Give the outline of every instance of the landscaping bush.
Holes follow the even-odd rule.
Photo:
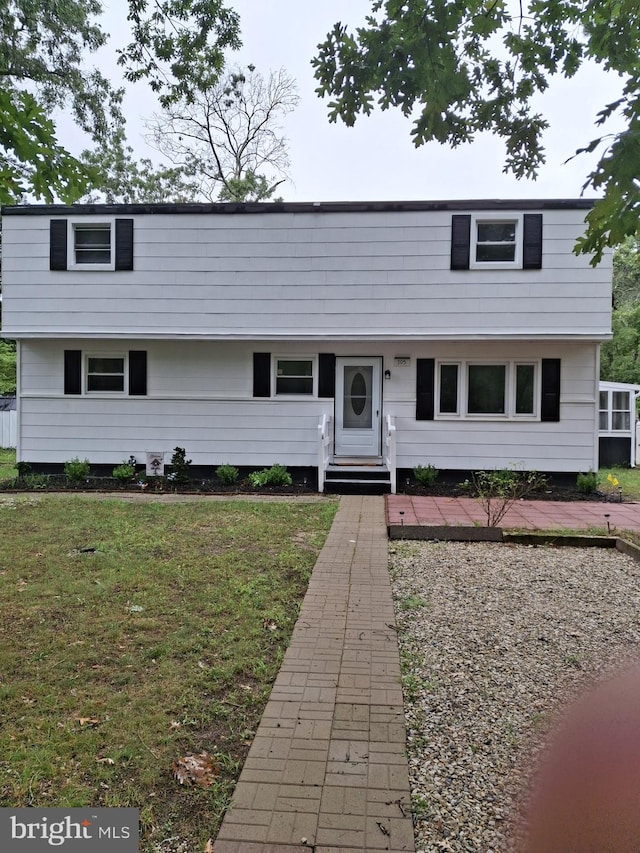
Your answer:
[[[464,487],[471,489],[474,495],[480,502],[487,516],[487,526],[492,527],[497,526],[514,503],[528,495],[545,487],[547,482],[546,477],[535,471],[521,471],[514,468],[507,469],[483,471],[473,473],[471,482],[465,481]]]
[[[280,486],[284,485],[288,486],[292,485],[292,478],[285,466],[278,464],[274,464],[271,468],[249,473],[249,481],[254,488],[261,488],[267,486]]]
[[[439,474],[439,470],[429,463],[427,466],[418,465],[413,468],[413,476],[417,483],[423,486],[432,486],[435,482]]]
[[[120,465],[113,468],[112,475],[121,485],[123,485],[132,480],[135,474],[135,466],[128,462],[124,462]]]
[[[68,481],[72,483],[78,483],[83,481],[90,475],[90,464],[88,460],[81,460],[76,457],[64,463],[64,474]]]
[[[218,467],[215,472],[218,479],[223,485],[232,486],[239,480],[239,470],[234,466],[227,464],[223,464]]]
[[[594,493],[597,491],[599,483],[599,478],[597,473],[596,473],[591,469],[585,473],[578,473],[576,480],[576,486],[581,493],[589,495]]]
[[[174,449],[170,464],[172,470],[166,479],[177,485],[183,485],[188,483],[190,479],[190,468],[192,460],[186,460],[186,449],[177,446]]]

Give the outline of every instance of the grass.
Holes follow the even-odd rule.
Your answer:
[[[309,503],[190,502],[170,505],[39,495],[21,497],[0,495],[0,618],[4,629],[0,641],[0,806],[125,806],[141,808],[141,853],[167,849],[157,845],[161,839],[178,838],[188,850],[201,851],[218,828],[288,642],[315,558],[330,526],[337,504],[332,501]],[[211,752],[220,773],[211,787],[182,786],[172,775],[172,763],[188,753]]]
[[[640,468],[615,468],[600,469],[598,473],[599,479],[599,489],[603,491],[612,492],[618,491],[607,480],[608,475],[610,475],[618,480],[619,484],[622,488],[622,496],[623,500],[640,500]]]
[[[15,469],[15,449],[11,448],[0,448],[0,481],[14,478],[17,473]]]

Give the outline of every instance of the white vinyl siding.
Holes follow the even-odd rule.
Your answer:
[[[3,330],[8,337],[56,337],[257,340],[385,340],[432,341],[515,338],[607,338],[610,334],[610,256],[593,270],[587,257],[576,257],[571,250],[584,228],[584,210],[544,210],[543,270],[502,269],[499,276],[487,270],[450,271],[451,211],[304,212],[184,214],[135,214],[135,270],[111,275],[86,266],[81,277],[77,269],[52,273],[49,269],[49,216],[3,216]]]
[[[252,347],[242,342],[145,341],[149,365],[147,397],[133,398],[120,395],[63,396],[63,353],[65,346],[90,352],[88,340],[76,340],[64,343],[52,341],[24,341],[21,345],[21,395],[20,458],[24,461],[62,463],[77,455],[94,463],[116,465],[132,453],[142,461],[147,450],[169,452],[177,445],[185,447],[194,464],[215,466],[224,463],[262,467],[278,462],[292,466],[317,465],[317,427],[322,415],[333,416],[334,400],[311,397],[253,399],[252,394]],[[419,464],[431,464],[442,470],[492,469],[512,464],[541,471],[582,471],[597,467],[596,431],[598,399],[596,375],[597,347],[594,343],[558,343],[476,342],[409,345],[385,342],[375,345],[375,354],[383,357],[383,370],[389,368],[392,376],[383,383],[382,414],[396,417],[398,467],[409,469]],[[534,364],[543,347],[545,356],[562,359],[561,421],[545,423],[527,418],[498,419],[448,418],[417,422],[415,418],[416,358],[439,358],[441,363],[484,362]],[[298,341],[290,347],[291,358],[317,358],[318,352],[336,352],[337,347]],[[343,356],[371,355],[371,346],[345,340],[338,351]],[[131,341],[103,342],[100,353],[116,355],[134,345]],[[259,351],[268,351],[268,343],[261,339],[254,344]],[[278,356],[286,357],[288,348],[281,344]]]

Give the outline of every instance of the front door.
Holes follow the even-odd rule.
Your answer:
[[[336,362],[336,399],[334,450],[335,455],[341,457],[380,456],[381,440],[381,375],[382,361],[381,357],[362,358],[358,357],[337,357]]]

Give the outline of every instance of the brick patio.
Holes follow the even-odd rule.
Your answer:
[[[607,521],[613,534],[626,530],[640,531],[640,504],[595,501],[575,502],[533,500],[520,500],[509,510],[500,525],[504,529],[555,530],[562,528],[576,530],[586,530],[594,527],[607,529]],[[486,524],[486,517],[479,502],[473,498],[459,497],[452,498],[399,495],[387,495],[387,512],[389,525],[424,526],[474,526]]]
[[[318,853],[358,850],[414,851],[414,844],[405,743],[405,731],[398,650],[391,590],[387,565],[388,557],[384,497],[344,496],[328,537],[318,558],[291,641],[214,847],[215,853],[306,853],[311,849]]]

